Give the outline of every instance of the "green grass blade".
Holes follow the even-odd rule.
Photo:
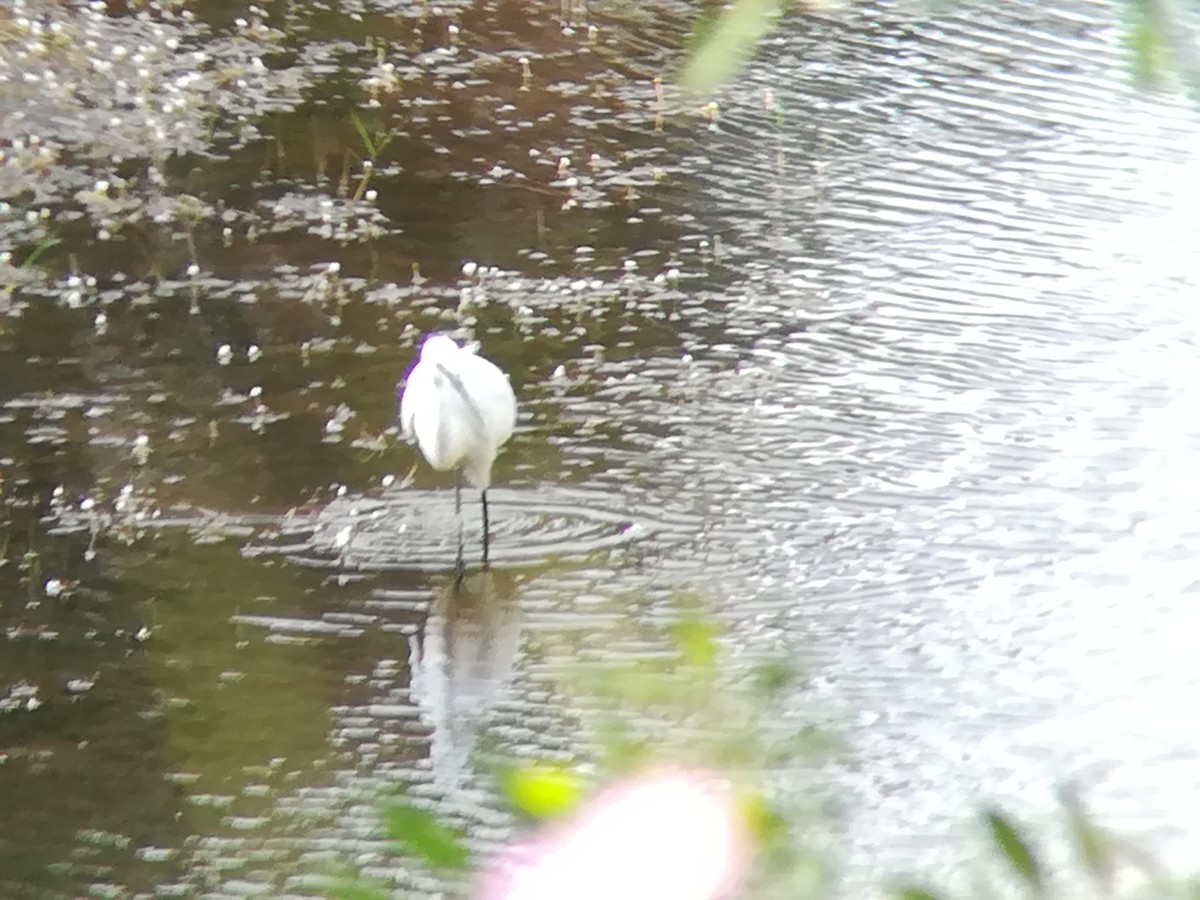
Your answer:
[[[994,809],[984,811],[983,817],[993,844],[1014,872],[1036,896],[1045,896],[1047,887],[1045,874],[1041,864],[1031,847],[1014,825],[1003,813]]]
[[[469,854],[459,831],[440,822],[432,812],[400,802],[393,802],[382,811],[382,817],[388,836],[435,869],[444,870],[463,870],[468,862]]]
[[[369,158],[373,159],[379,152],[371,135],[362,121],[357,114],[352,112],[351,115],[351,120],[359,135],[363,143]]]

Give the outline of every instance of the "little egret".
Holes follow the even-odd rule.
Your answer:
[[[399,414],[402,437],[410,443],[416,443],[427,462],[436,470],[456,469],[456,513],[461,516],[461,485],[464,472],[471,483],[481,490],[483,519],[483,560],[487,564],[489,537],[487,490],[491,482],[491,470],[498,451],[514,432],[517,411],[515,395],[507,376],[493,363],[475,354],[473,348],[461,347],[448,336],[434,333],[425,338],[418,360],[400,386]],[[460,568],[462,550],[460,529]]]

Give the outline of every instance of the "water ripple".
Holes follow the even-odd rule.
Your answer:
[[[311,514],[289,516],[272,542],[248,546],[247,554],[279,553],[297,565],[353,571],[405,570],[443,572],[453,569],[458,550],[459,524],[453,490],[432,491],[403,489],[390,491],[380,498],[341,498]],[[491,528],[490,561],[494,567],[540,566],[551,561],[582,561],[599,554],[630,549],[636,543],[648,540],[670,543],[684,540],[696,531],[699,521],[694,517],[656,513],[632,513],[621,508],[619,498],[582,487],[544,485],[529,491],[496,486],[488,491]],[[463,538],[469,559],[478,552],[482,535],[482,521],[475,490],[463,489]]]

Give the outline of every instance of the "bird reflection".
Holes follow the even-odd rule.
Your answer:
[[[515,579],[507,573],[484,570],[475,575],[436,586],[423,633],[413,641],[411,693],[431,729],[430,758],[435,785],[447,794],[461,785],[476,740],[510,678],[519,644],[520,618],[515,598]]]

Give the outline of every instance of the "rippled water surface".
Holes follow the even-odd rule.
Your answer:
[[[833,787],[850,894],[892,872],[941,873],[972,857],[970,809],[990,797],[1046,817],[1057,780],[1079,778],[1102,815],[1170,857],[1197,833],[1200,672],[1193,649],[1200,591],[1198,240],[1197,115],[1182,99],[1130,88],[1114,8],[1000,1],[931,12],[888,2],[791,17],[707,111],[660,83],[690,34],[689,7],[466,2],[267,6],[194,2],[174,12],[19,2],[0,17],[0,310],[0,495],[3,501],[0,787],[12,811],[0,825],[0,893],[10,897],[315,895],[319,876],[347,858],[409,890],[430,887],[418,870],[385,866],[372,806],[381,787],[404,786],[466,824],[479,848],[503,838],[509,825],[469,761],[480,742],[521,755],[569,754],[580,738],[557,679],[574,658],[646,656],[660,647],[613,631],[621,621],[664,622],[676,593],[698,594],[721,612],[735,660],[785,649],[811,676],[794,707],[845,735],[851,751],[810,776]],[[451,482],[393,439],[395,389],[424,331],[476,338],[517,387],[522,417],[494,473],[492,571],[449,586],[458,535]],[[467,494],[465,538],[478,546],[478,504]]]

